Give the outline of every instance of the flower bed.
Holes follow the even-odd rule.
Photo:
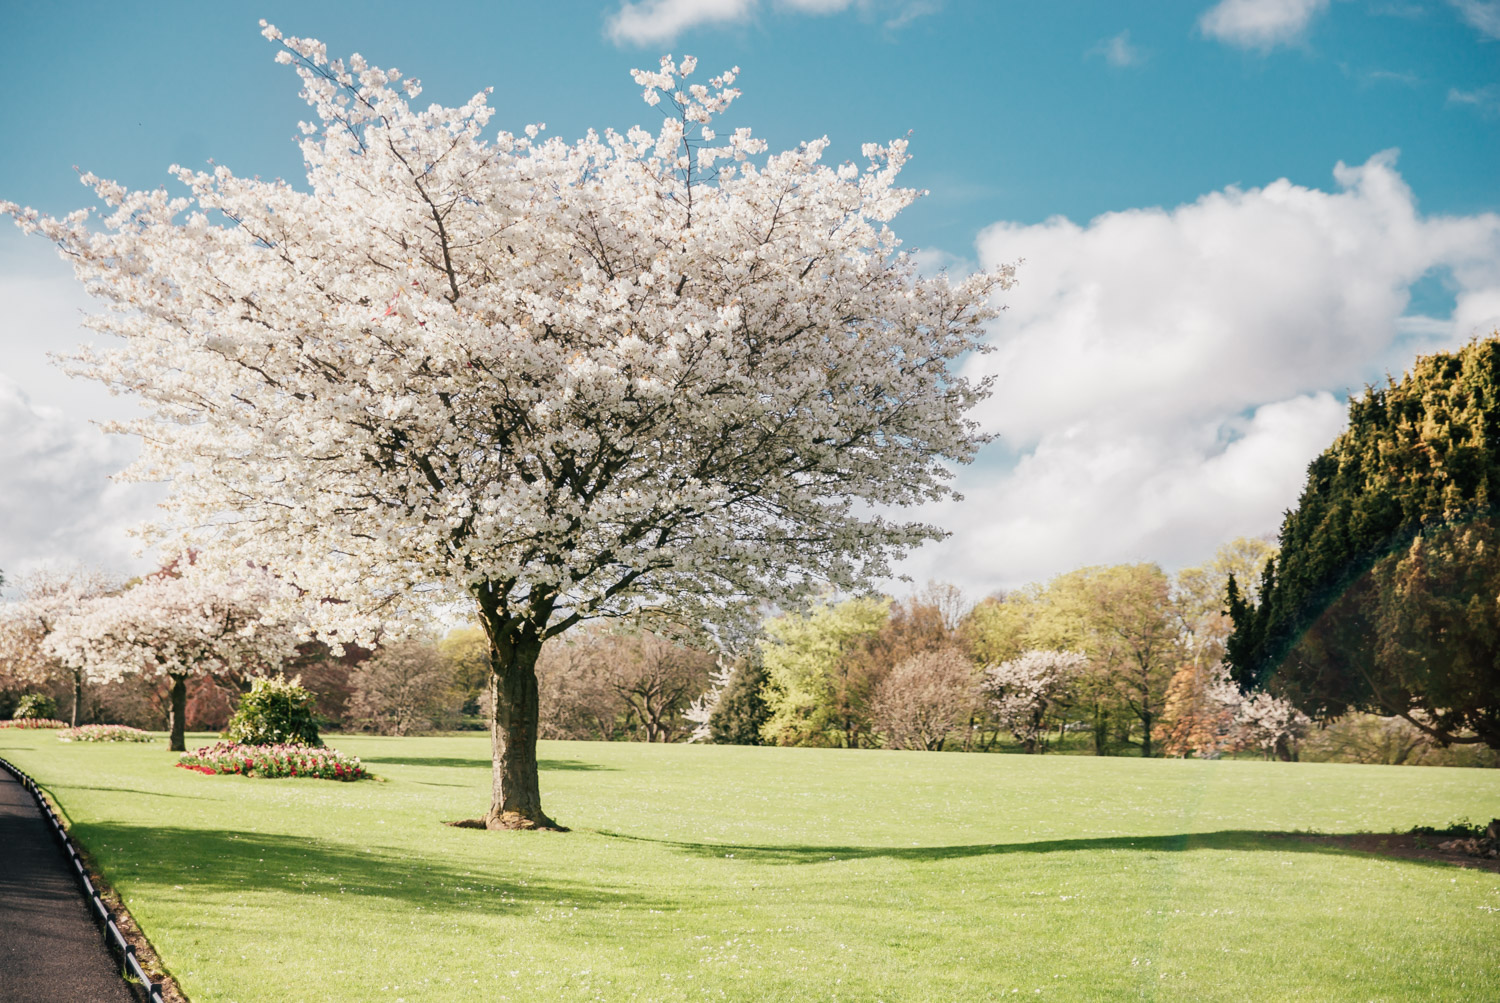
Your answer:
[[[25,718],[0,721],[0,729],[6,728],[25,729],[64,729],[69,727],[68,722],[42,718]]]
[[[346,756],[330,748],[295,745],[246,745],[230,742],[220,742],[181,754],[178,766],[199,772],[218,774],[236,774],[267,778],[290,777],[308,777],[345,781],[359,780],[369,776],[358,757]]]
[[[155,737],[149,732],[136,728],[120,725],[86,725],[75,728],[68,728],[59,734],[59,739],[65,741],[96,742],[151,742]]]

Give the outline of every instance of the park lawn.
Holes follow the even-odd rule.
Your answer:
[[[440,824],[484,811],[489,783],[487,738],[330,737],[330,745],[361,756],[384,783],[210,777],[174,768],[165,744],[88,746],[59,743],[51,732],[0,732],[0,752],[46,786],[194,1003],[314,1000],[989,1000],[1004,997],[1062,1000],[1500,1000],[1500,874],[1442,864],[1378,858],[1274,833],[1382,831],[1500,815],[1500,770],[546,742],[541,749],[545,807],[573,833],[491,833]]]

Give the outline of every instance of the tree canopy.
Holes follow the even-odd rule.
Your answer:
[[[961,376],[958,360],[976,349],[1009,267],[958,280],[921,276],[887,224],[920,193],[896,185],[908,143],[865,144],[863,164],[824,165],[825,137],[774,154],[746,127],[714,128],[738,96],[735,69],[698,83],[692,58],[633,73],[647,103],[666,112],[656,130],[590,131],[574,143],[541,138],[542,125],[490,135],[487,93],[456,107],[414,107],[416,81],[266,26],[316,115],[302,130],[307,186],[237,176],[227,168],[172,170],[186,198],[83,176],[110,210],[97,226],[86,210],[57,219],[1,202],[23,227],[57,241],[88,289],[111,307],[89,321],[120,345],[76,360],[81,371],[145,402],[149,416],[129,426],[145,443],[135,475],[172,480],[164,538],[208,550],[226,567],[254,563],[298,588],[305,618],[321,639],[367,641],[434,599],[468,598],[490,644],[495,776],[489,826],[544,827],[535,759],[539,699],[534,666],[543,642],[585,619],[657,611],[677,617],[722,618],[766,600],[791,605],[830,585],[848,590],[889,572],[890,558],[942,533],[933,526],[888,518],[894,508],[949,496],[953,464],[968,462],[985,439],[967,414],[988,389]]]
[[[1326,720],[1352,709],[1402,716],[1442,743],[1482,741],[1500,747],[1500,563],[1495,505],[1500,501],[1500,341],[1491,336],[1454,351],[1419,358],[1411,372],[1349,402],[1349,427],[1311,464],[1302,497],[1281,525],[1279,555],[1266,568],[1256,598],[1231,578],[1227,599],[1234,626],[1225,655],[1235,680],[1245,689],[1264,687],[1287,697],[1309,715]]]

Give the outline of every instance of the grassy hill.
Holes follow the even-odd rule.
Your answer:
[[[1359,853],[1285,834],[1383,832],[1500,815],[1500,771],[1331,765],[565,743],[543,743],[545,806],[571,833],[490,833],[440,825],[484,811],[490,778],[486,737],[395,739],[335,735],[329,744],[359,755],[384,782],[273,781],[200,775],[176,768],[165,746],[66,746],[48,732],[0,732],[0,751],[47,787],[195,1003],[307,1000],[993,1000],[1497,1000],[1500,992],[1500,874]]]

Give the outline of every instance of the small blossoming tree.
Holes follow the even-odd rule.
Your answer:
[[[990,701],[998,722],[1020,740],[1026,753],[1042,752],[1043,731],[1049,716],[1067,707],[1071,691],[1088,664],[1088,658],[1080,652],[1035,649],[1026,651],[1017,657],[985,670],[982,686]]]
[[[76,728],[81,707],[85,675],[81,667],[65,665],[50,653],[45,643],[60,621],[81,611],[85,604],[118,588],[118,582],[103,571],[82,568],[68,570],[41,570],[24,577],[19,582],[22,594],[21,601],[0,605],[0,679],[18,685],[35,684],[64,674],[73,683],[73,699],[69,724]]]
[[[78,614],[61,619],[45,643],[53,657],[95,679],[108,682],[133,672],[170,678],[170,749],[185,752],[186,679],[191,676],[220,671],[235,671],[249,674],[271,672],[295,653],[297,636],[266,613],[279,586],[263,573],[245,573],[225,582],[197,572],[180,576],[162,572],[121,593],[91,600]]]
[[[824,166],[825,138],[773,155],[744,127],[718,137],[714,124],[738,96],[732,71],[698,84],[692,58],[634,75],[649,105],[669,111],[657,130],[591,131],[575,143],[539,139],[540,125],[484,138],[493,113],[483,93],[456,107],[411,107],[417,83],[266,26],[281,61],[294,66],[318,121],[303,125],[307,186],[174,168],[188,197],[135,191],[86,175],[112,211],[97,228],[83,211],[57,220],[5,205],[23,226],[59,242],[84,282],[112,308],[93,323],[124,342],[118,350],[78,360],[84,372],[144,399],[154,415],[130,427],[146,441],[135,475],[173,478],[168,527],[229,560],[270,567],[312,601],[305,613],[323,639],[368,640],[426,601],[467,597],[490,645],[493,766],[489,827],[551,827],[538,794],[536,660],[544,641],[591,617],[652,614],[721,619],[765,598],[785,605],[830,585],[848,590],[888,570],[890,559],[940,531],[871,513],[947,496],[952,464],[970,461],[982,440],[966,412],[987,390],[958,376],[959,358],[974,349],[1008,268],[958,281],[920,277],[886,224],[918,194],[896,186],[907,142],[864,146],[867,165]]]

